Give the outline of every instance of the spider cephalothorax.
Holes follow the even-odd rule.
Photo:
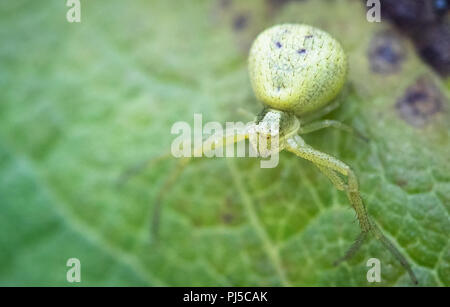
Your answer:
[[[294,114],[266,107],[259,113],[254,122],[249,124],[247,128],[247,132],[250,143],[256,152],[262,157],[267,157],[281,151],[285,148],[285,143],[288,138],[296,134],[300,126],[300,122]]]

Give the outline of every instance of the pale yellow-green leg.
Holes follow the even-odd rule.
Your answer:
[[[343,191],[347,189],[347,186],[340,176],[334,171],[328,168],[318,164],[316,164],[320,171],[328,177],[333,184],[338,190]],[[348,250],[346,251],[345,255],[334,262],[334,265],[337,265],[343,261],[351,258],[359,249],[363,243],[367,236],[368,232],[362,231],[358,237]]]
[[[317,166],[319,170],[328,177],[333,184],[338,190],[343,191],[346,189],[346,185],[342,179],[336,172],[328,168],[321,165],[316,164],[316,168]]]
[[[346,176],[348,180],[346,187],[347,195],[351,204],[356,212],[362,231],[370,231],[370,223],[364,206],[359,195],[357,180],[350,168],[343,162],[329,155],[314,149],[310,146],[306,144],[300,136],[296,135],[286,141],[286,150],[292,152],[298,156],[313,162],[314,164],[322,166]],[[332,182],[338,179],[333,176]]]
[[[336,109],[340,106],[341,102],[341,101],[337,99],[331,103],[327,105],[321,109],[312,113],[313,114],[306,115],[303,119],[302,117],[303,122],[304,122],[308,123],[320,118],[330,113]]]
[[[152,157],[139,162],[122,172],[117,180],[117,185],[120,187],[126,183],[130,178],[136,175],[145,169],[157,163],[172,157],[171,153],[169,152],[164,154],[163,154],[156,157]]]
[[[246,117],[247,117],[248,120],[253,120],[255,118],[255,114],[246,109],[240,107],[238,108],[237,109],[237,113]]]
[[[166,194],[170,190],[177,180],[179,176],[180,176],[184,169],[190,161],[190,158],[185,158],[183,157],[178,160],[173,170],[166,179],[162,187],[159,191],[155,199],[151,219],[151,225],[152,239],[156,240],[158,238],[159,224],[161,213],[162,202],[163,198]]]
[[[320,121],[312,122],[300,127],[298,133],[301,134],[305,134],[313,132],[322,129],[330,127],[333,127],[349,133],[360,138],[365,141],[368,141],[368,139],[358,131],[351,127],[345,124],[335,120],[322,120]]]
[[[418,284],[418,281],[408,261],[393,244],[381,231],[377,225],[372,221],[371,220],[372,232],[376,239],[380,241],[394,256],[402,265],[407,271],[414,284]]]
[[[153,209],[152,220],[152,232],[156,237],[158,229],[159,220],[161,203],[162,199],[165,194],[171,187],[176,181],[178,177],[182,172],[184,168],[190,160],[190,158],[180,158],[177,164],[174,169],[169,175],[164,183],[162,188],[159,191],[156,197]],[[148,167],[164,160],[172,157],[172,153],[167,153],[162,155],[148,159],[144,160],[129,168],[122,173],[117,181],[117,185],[120,187],[124,185],[130,178],[136,175],[141,172]]]
[[[356,213],[362,232],[344,256],[336,262],[338,263],[352,257],[360,247],[370,231],[385,247],[386,247],[408,272],[413,282],[417,284],[417,280],[407,260],[381,231],[370,219],[360,196],[356,177],[352,170],[343,162],[329,155],[314,149],[305,143],[303,139],[299,136],[294,136],[286,141],[286,149],[300,157],[308,160],[314,163],[326,175],[338,189],[344,189],[350,202]],[[346,185],[337,174],[338,173],[348,177]]]
[[[174,169],[169,175],[157,195],[153,208],[152,221],[151,225],[153,238],[156,239],[158,236],[159,226],[159,222],[161,218],[161,210],[163,198],[172,187],[184,169],[195,156],[202,156],[210,151],[233,144],[248,138],[246,131],[241,131],[236,133],[233,131],[232,133],[221,135],[214,135],[207,139],[198,147],[193,149],[192,153],[193,157],[183,157],[179,159]],[[208,151],[205,150],[206,143],[212,146],[208,146]]]

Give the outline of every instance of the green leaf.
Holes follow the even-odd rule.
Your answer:
[[[256,34],[272,24],[284,22],[306,23],[323,28],[342,42],[349,55],[349,84],[342,107],[329,116],[356,127],[371,139],[367,144],[331,128],[304,137],[314,147],[335,156],[349,164],[359,177],[362,195],[370,213],[383,231],[410,261],[421,285],[450,286],[450,234],[449,89],[416,55],[409,42],[390,38],[398,34],[387,23],[371,24],[366,21],[363,6],[357,1],[305,1],[276,5],[274,1],[137,1],[127,4],[122,1],[82,1],[81,23],[68,23],[65,18],[67,10],[64,1],[54,0],[44,6],[30,1],[10,1],[0,4],[0,64],[0,285],[66,285],[67,259],[78,258],[81,262],[81,285],[257,286],[312,285],[368,286],[366,261],[370,258],[381,259],[382,285],[412,285],[406,272],[379,242],[372,240],[350,261],[335,268],[332,263],[344,253],[359,233],[359,228],[345,195],[337,190],[313,165],[288,153],[281,153],[279,167],[261,170],[257,159],[199,159],[190,164],[164,198],[158,242],[152,241],[150,231],[153,202],[176,163],[172,158],[145,169],[120,188],[115,184],[123,170],[139,161],[167,152],[174,137],[169,130],[177,120],[193,123],[193,113],[202,113],[204,122],[246,120],[236,110],[241,107],[256,113],[260,107],[251,90],[246,68],[247,49]],[[399,53],[391,62],[375,51],[379,45]]]

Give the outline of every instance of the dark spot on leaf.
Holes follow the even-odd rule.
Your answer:
[[[444,95],[440,91],[436,85],[429,78],[421,77],[414,84],[407,88],[403,96],[396,102],[396,109],[399,116],[414,127],[422,127],[430,121],[436,113],[442,111],[445,99]]]
[[[278,40],[275,44],[277,48],[281,48],[282,46],[282,45]]]
[[[449,9],[450,9],[450,2],[449,4],[448,0],[434,0],[434,6],[435,10],[439,13],[444,12]]]
[[[232,0],[220,0],[219,3],[221,8],[225,9],[231,6],[231,4]]]
[[[224,224],[231,224],[236,220],[237,216],[234,214],[233,209],[234,209],[233,198],[232,196],[228,196],[225,198],[225,202],[220,214],[220,218]]]
[[[404,187],[408,185],[408,181],[404,179],[396,179],[395,183],[399,186],[402,187]]]
[[[312,38],[314,36],[312,35],[308,35],[304,37],[307,39]]]
[[[269,5],[272,9],[277,10],[279,9],[287,3],[293,0],[266,0]]]
[[[244,29],[248,24],[249,15],[247,14],[242,13],[234,17],[233,22],[233,29],[237,31]]]
[[[221,216],[222,221],[226,224],[230,224],[232,223],[234,219],[234,215],[230,213],[223,213]]]
[[[436,71],[444,76],[450,76],[450,29],[449,22],[450,0],[382,0],[381,4],[382,20],[389,19],[398,29],[412,40],[420,56]],[[367,1],[363,0],[364,4]]]
[[[426,62],[436,69],[435,70],[444,76],[450,75],[450,24],[443,24],[441,25],[436,25],[423,30],[423,35],[415,39],[419,53]]]
[[[306,53],[306,49],[300,49],[296,51],[298,52],[296,53],[301,54],[305,54]]]
[[[406,55],[405,47],[400,36],[391,31],[384,31],[376,34],[373,38],[370,44],[368,55],[371,69],[374,73],[383,74],[392,74],[401,70],[401,67]]]
[[[382,16],[391,19],[397,24],[402,27],[435,22],[440,18],[440,14],[448,9],[447,0],[442,1],[438,0],[383,0],[381,3],[381,8]]]
[[[273,14],[280,10],[281,9],[287,4],[291,2],[304,2],[307,0],[266,0],[267,5],[271,13]]]

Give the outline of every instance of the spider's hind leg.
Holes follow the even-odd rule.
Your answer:
[[[344,256],[336,260],[333,264],[336,266],[343,262],[348,260],[352,258],[360,248],[364,242],[367,237],[368,233],[363,231],[359,235],[355,241],[346,252]]]
[[[173,186],[187,165],[190,161],[190,158],[180,158],[174,168],[166,179],[163,185],[160,189],[155,199],[153,206],[151,218],[151,232],[153,240],[157,240],[159,232],[159,225],[160,223],[163,199],[166,194]]]
[[[159,191],[155,199],[151,213],[151,227],[152,239],[156,239],[158,237],[159,223],[161,216],[162,201],[167,192],[171,189],[182,172],[189,162],[191,158],[180,158],[175,166],[169,174]],[[159,162],[166,160],[173,156],[170,152],[165,154],[147,159],[141,161],[124,170],[120,175],[115,184],[120,188],[128,182],[133,177]]]
[[[335,267],[340,264],[340,263],[349,259],[353,257],[360,248],[367,237],[369,231],[362,231],[358,237],[348,250],[346,251],[345,255],[334,262]],[[316,164],[320,171],[327,176],[335,187],[340,191],[344,191],[348,189],[348,187],[340,176],[336,172],[331,169],[318,164]]]
[[[357,179],[351,168],[341,161],[329,155],[314,149],[305,143],[299,135],[289,138],[286,142],[286,149],[300,157],[308,160],[312,162],[316,165],[320,165],[321,172],[322,170],[339,189],[344,187],[349,201],[356,213],[362,233],[348,251],[345,256],[340,259],[345,260],[351,257],[360,247],[369,232],[373,234],[376,239],[381,242],[400,263],[408,273],[412,281],[417,285],[417,279],[407,260],[385,235],[381,231],[375,223],[370,219],[360,195]],[[347,185],[340,179],[337,173],[347,177]]]
[[[169,152],[156,157],[147,158],[147,159],[140,161],[134,165],[131,166],[124,170],[119,176],[115,184],[119,187],[121,187],[127,183],[129,179],[130,179],[140,173],[147,168],[157,163],[170,158],[171,157],[171,153]]]
[[[219,133],[213,135],[206,139],[199,147],[193,148],[192,153],[194,157],[200,157],[204,156],[213,157],[212,153],[216,150],[223,149],[229,145],[244,140],[248,137],[247,129],[243,130],[227,132],[225,134]],[[166,193],[172,188],[176,181],[190,161],[192,161],[192,157],[180,157],[174,170],[170,173],[162,187],[159,191],[155,200],[153,208],[151,228],[152,236],[155,240],[158,238],[159,222],[161,218],[162,200]]]
[[[342,179],[336,172],[331,169],[328,168],[317,164],[316,166],[323,174],[327,176],[332,183],[339,191],[343,191],[346,190],[347,186],[346,185]]]
[[[303,118],[302,117],[303,122],[308,123],[312,122],[330,113],[336,109],[341,105],[341,101],[338,99],[336,99],[328,105],[319,110],[307,115]]]
[[[325,128],[332,127],[346,132],[366,142],[370,141],[367,137],[357,130],[341,122],[334,120],[319,120],[321,121],[316,121],[311,123],[307,123],[306,125],[300,127],[299,130],[299,134],[306,134],[320,130]]]

